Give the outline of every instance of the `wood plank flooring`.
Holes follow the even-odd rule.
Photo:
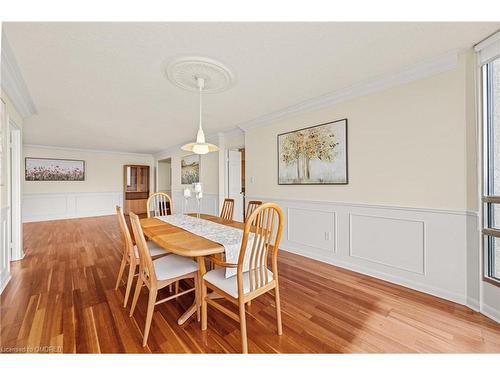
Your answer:
[[[128,310],[122,307],[124,287],[115,292],[114,286],[121,256],[121,242],[117,220],[114,216],[24,224],[26,256],[23,260],[13,263],[11,280],[0,298],[0,352],[22,352],[31,351],[77,353],[230,353],[240,352],[239,325],[219,312],[209,307],[208,331],[202,332],[195,318],[178,327],[176,320],[192,301],[192,294],[158,306],[155,311],[148,346],[141,347],[147,297],[143,291],[133,318],[128,317]],[[283,336],[276,336],[273,298],[269,296],[261,296],[248,308],[247,321],[250,353],[309,353],[500,352],[500,325],[466,307],[386,282],[282,251],[279,256],[280,282],[282,298]]]

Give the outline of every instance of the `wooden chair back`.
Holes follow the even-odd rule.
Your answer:
[[[164,216],[172,214],[173,210],[172,200],[168,194],[160,192],[158,192],[149,196],[147,203],[147,215],[149,219],[149,217]]]
[[[135,213],[130,213],[130,218],[132,229],[138,250],[139,254],[139,275],[149,287],[156,288],[157,283],[157,279],[153,263],[140,222],[139,218]]]
[[[122,208],[120,206],[116,206],[116,211],[119,223],[122,236],[124,243],[124,251],[128,257],[135,257],[134,250],[134,246],[132,238],[130,233],[129,228],[126,222]]]
[[[259,206],[263,204],[263,202],[261,201],[257,201],[253,200],[248,202],[247,209],[245,213],[245,222],[247,221],[250,216]]]
[[[283,223],[284,217],[282,209],[275,203],[265,203],[256,208],[246,222],[238,262],[237,270],[238,292],[241,297],[243,294],[243,278],[245,257],[249,257],[249,279],[250,293],[265,286],[274,279],[277,280],[278,273],[277,266],[277,258],[283,227]],[[268,270],[268,255],[271,251],[272,271],[273,275],[270,276]],[[253,236],[253,241],[250,248],[247,248],[248,241]],[[249,250],[250,254],[246,255]]]
[[[221,212],[220,217],[227,220],[233,220],[234,206],[234,199],[226,198],[225,198]]]

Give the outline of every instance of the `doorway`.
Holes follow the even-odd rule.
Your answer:
[[[228,198],[234,199],[235,203],[234,210],[234,220],[243,222],[245,215],[245,148],[239,148],[241,149],[227,150],[227,168],[228,172],[227,185]]]
[[[162,192],[168,194],[171,198],[172,188],[172,179],[171,174],[172,176],[171,165],[171,158],[166,158],[168,159],[159,160],[157,170],[157,192]]]

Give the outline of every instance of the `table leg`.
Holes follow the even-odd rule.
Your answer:
[[[185,323],[191,316],[197,312],[201,303],[202,294],[199,290],[195,295],[195,299],[193,303],[178,320],[178,324],[181,325]],[[197,259],[199,270],[199,284],[195,287],[199,288],[201,283],[201,279],[206,272],[205,264],[205,260],[203,256],[197,257]]]

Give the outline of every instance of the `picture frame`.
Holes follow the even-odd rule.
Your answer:
[[[196,154],[191,154],[185,156],[181,158],[181,185],[190,185],[194,183],[200,183],[201,163],[201,156]]]
[[[45,158],[29,157],[25,157],[25,181],[55,181],[76,182],[85,181],[85,175],[86,173],[84,160]]]
[[[283,133],[277,135],[277,173],[278,185],[348,185],[348,122],[347,117],[339,120],[332,121]]]

